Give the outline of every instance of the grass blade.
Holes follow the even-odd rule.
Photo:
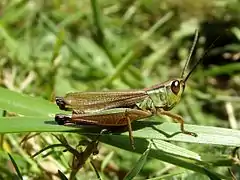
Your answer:
[[[35,116],[44,115],[50,115],[57,111],[59,109],[53,105],[54,104],[41,98],[38,98],[25,95],[15,92],[9,90],[4,88],[0,88],[0,92],[1,96],[0,101],[0,109],[6,110],[12,112],[14,112],[21,115]]]
[[[8,155],[15,169],[18,176],[21,180],[23,180],[23,178],[19,169],[15,161],[9,153],[8,154]]]
[[[197,133],[199,137],[195,137],[175,132],[179,132],[179,124],[175,123],[161,123],[150,121],[135,121],[132,126],[134,130],[134,137],[138,138],[163,140],[193,143],[202,144],[207,144],[229,146],[233,146],[237,147],[240,146],[240,131],[231,129],[215,127],[206,126],[190,125],[185,125],[186,129],[190,130]],[[0,117],[0,133],[9,133],[32,132],[76,132],[87,135],[87,134],[98,135],[101,130],[101,128],[93,126],[88,126],[84,125],[76,127],[65,126],[57,125],[53,117],[44,116],[40,117],[29,116],[25,117]],[[112,133],[111,137],[117,138],[120,136],[128,137],[128,132],[124,132],[120,134],[118,133]],[[109,134],[103,134],[103,136],[110,136]]]
[[[144,165],[147,159],[149,152],[151,149],[151,144],[153,143],[149,143],[149,145],[145,152],[142,155],[136,164],[128,173],[124,178],[124,180],[130,180],[137,176],[137,175],[140,171]]]

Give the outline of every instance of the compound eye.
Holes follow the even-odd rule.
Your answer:
[[[177,95],[180,90],[180,82],[178,80],[174,80],[171,85],[171,89],[174,94]]]

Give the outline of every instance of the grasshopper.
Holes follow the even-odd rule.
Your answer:
[[[154,115],[165,115],[180,123],[180,128],[182,133],[197,137],[196,133],[185,130],[184,125],[184,121],[182,117],[176,114],[171,113],[170,110],[178,104],[184,91],[187,80],[200,62],[202,58],[200,58],[187,75],[184,77],[185,72],[188,66],[190,60],[198,39],[198,31],[196,30],[194,41],[187,59],[181,74],[180,78],[172,79],[160,84],[140,90],[113,91],[101,92],[75,92],[66,94],[65,97],[56,97],[56,103],[61,110],[72,111],[72,115],[58,114],[55,115],[55,121],[60,125],[93,125],[105,127],[114,127],[123,126],[128,127],[130,142],[134,149],[134,143],[131,122],[137,120],[150,117]]]

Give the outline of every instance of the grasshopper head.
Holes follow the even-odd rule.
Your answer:
[[[182,71],[180,78],[177,78],[164,83],[166,85],[164,85],[166,93],[163,99],[164,101],[162,108],[165,110],[171,110],[180,100],[185,88],[186,83],[189,78],[194,71],[203,59],[203,58],[208,51],[208,50],[214,46],[214,43],[210,46],[202,57],[195,63],[190,71],[186,76],[184,75],[186,71],[190,60],[195,47],[198,39],[198,30],[196,30],[194,41],[191,49],[186,62]],[[218,38],[213,42],[217,41]]]
[[[162,108],[166,111],[168,111],[172,109],[180,100],[185,88],[185,85],[190,76],[202,60],[204,56],[201,57],[194,65],[190,71],[186,76],[184,75],[186,71],[193,52],[197,42],[198,38],[198,30],[196,30],[194,41],[187,59],[181,74],[180,78],[178,78],[165,82],[164,83],[152,88],[153,89],[148,90],[148,95],[149,95],[154,106],[158,108]],[[210,49],[213,45],[213,44],[208,48]],[[205,54],[207,53],[206,51]]]
[[[180,78],[176,79],[169,81],[167,85],[166,86],[167,100],[167,106],[164,107],[164,110],[169,110],[173,108],[180,100],[185,88],[185,83],[184,79]]]
[[[184,91],[186,82],[192,73],[196,68],[201,61],[201,59],[198,60],[198,61],[193,67],[188,74],[184,77],[184,73],[185,73],[187,68],[193,52],[197,42],[198,38],[198,31],[196,30],[194,41],[191,49],[185,64],[181,74],[181,78],[177,78],[172,80],[167,83],[166,88],[167,95],[168,97],[167,102],[167,106],[165,106],[164,110],[169,110],[171,109],[179,102]]]

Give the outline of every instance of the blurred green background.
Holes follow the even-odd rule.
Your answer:
[[[144,0],[133,1],[127,0],[118,1],[114,0],[84,0],[54,1],[2,0],[0,4],[0,86],[0,107],[3,116],[0,120],[1,144],[0,157],[0,179],[12,179],[17,177],[16,172],[11,162],[16,162],[15,168],[19,169],[18,176],[27,179],[59,179],[58,169],[67,176],[74,170],[72,163],[72,154],[68,152],[63,152],[64,148],[55,148],[51,146],[61,143],[50,132],[70,130],[64,127],[43,125],[43,119],[47,117],[53,119],[55,113],[60,112],[54,103],[54,96],[62,96],[68,92],[77,91],[96,91],[112,89],[116,90],[127,89],[139,89],[151,86],[165,81],[171,78],[180,76],[193,42],[195,29],[199,29],[200,37],[190,63],[188,70],[202,57],[202,62],[189,79],[184,95],[180,103],[172,111],[184,117],[186,124],[196,124],[192,128],[202,132],[206,131],[210,133],[201,145],[190,138],[185,141],[194,143],[184,143],[185,139],[177,138],[173,141],[160,141],[161,151],[151,151],[151,157],[147,158],[148,152],[143,153],[147,148],[135,152],[131,149],[126,132],[122,141],[124,145],[118,145],[116,139],[108,140],[112,135],[107,135],[99,145],[99,154],[91,160],[102,179],[122,179],[134,167],[141,169],[140,173],[131,173],[135,179],[209,179],[240,178],[239,153],[235,148],[240,140],[239,131],[229,131],[229,139],[225,137],[228,131],[224,131],[221,138],[214,137],[214,132],[200,125],[233,129],[239,129],[240,107],[240,8],[240,2],[236,0],[203,0],[199,1],[183,0],[154,0],[150,1]],[[89,160],[75,177],[79,179],[97,179],[97,176]],[[80,151],[78,141],[87,137],[74,133],[62,133],[72,147]],[[151,120],[163,122],[169,122],[176,130],[180,125],[172,125],[171,119],[164,117],[156,117]],[[147,139],[156,135],[150,135],[144,130],[135,136]],[[49,146],[50,148],[34,158],[30,156]],[[232,137],[236,137],[236,143],[231,145]],[[141,146],[143,142],[139,140],[135,147]],[[11,154],[14,160],[11,161],[7,153]],[[201,161],[196,157],[201,156]],[[115,137],[121,139],[120,135]]]

